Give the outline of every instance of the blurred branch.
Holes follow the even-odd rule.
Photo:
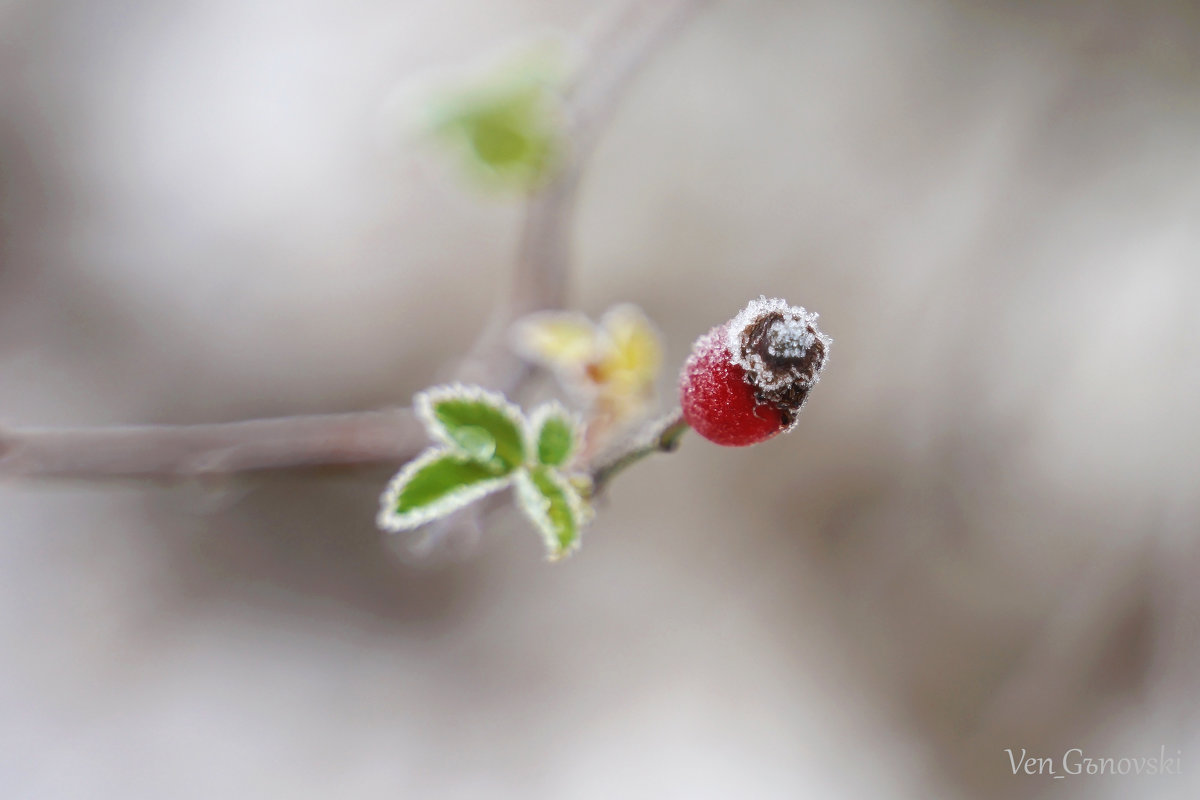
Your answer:
[[[511,324],[529,312],[563,307],[566,303],[570,260],[570,242],[578,188],[584,167],[603,128],[639,71],[701,7],[712,0],[632,0],[617,13],[566,90],[566,111],[571,149],[551,181],[529,200],[508,297],[499,304],[463,364],[460,379],[489,384],[509,394],[518,389],[529,370],[505,345]]]
[[[707,0],[674,0],[670,2],[639,0],[626,5],[604,37],[594,47],[589,63],[576,75],[566,92],[568,126],[573,148],[566,162],[549,185],[531,199],[528,205],[510,301],[510,320],[543,308],[559,308],[566,302],[570,234],[581,171],[593,151],[601,130],[642,68]]]
[[[209,425],[112,427],[88,429],[0,429],[0,476],[99,478],[134,477],[139,478],[191,476],[298,467],[402,462],[410,459],[424,444],[425,435],[408,409],[291,417]],[[457,380],[486,384],[512,394],[528,379],[529,369],[507,347],[507,330],[517,318],[533,311],[565,305],[571,228],[581,170],[606,119],[640,68],[705,0],[634,0],[619,14],[614,25],[578,71],[567,94],[567,116],[573,148],[555,178],[529,200],[520,246],[507,297],[499,302],[491,320],[455,373]]]
[[[1092,702],[1083,698],[1088,679],[1095,675],[1105,649],[1120,632],[1114,629],[1114,621],[1127,617],[1145,595],[1150,563],[1149,539],[1144,533],[1126,537],[1092,554],[1082,574],[1064,589],[1058,603],[1045,618],[1025,650],[1015,662],[1009,674],[1001,680],[977,715],[976,736],[1003,734],[1046,725],[1046,721],[1067,715],[1073,703]]]
[[[287,417],[220,424],[169,426],[127,426],[96,428],[0,430],[0,475],[12,476],[86,478],[180,478],[257,470],[328,465],[364,465],[403,461],[423,445],[426,436],[407,408],[383,411]]]

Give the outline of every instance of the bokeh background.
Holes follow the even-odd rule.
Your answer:
[[[638,303],[661,325],[672,373],[695,337],[763,291],[818,310],[835,341],[830,366],[794,434],[748,450],[723,450],[698,439],[621,477],[576,558],[550,567],[522,519],[500,512],[467,554],[422,560],[372,526],[385,471],[278,476],[169,487],[4,482],[0,490],[0,795],[10,798],[615,798],[1192,798],[1200,780],[1200,468],[1200,269],[1200,14],[1192,2],[915,0],[746,1],[713,4],[650,63],[605,130],[582,186],[574,239],[573,305],[593,315],[622,300]],[[513,264],[521,204],[478,194],[403,134],[405,83],[434,69],[454,69],[548,30],[586,42],[611,14],[607,3],[518,0],[6,0],[0,3],[0,418],[8,424],[180,423],[390,406],[445,375],[482,325]],[[1177,756],[1183,776],[1050,778],[1012,775],[1005,747],[1059,759],[1072,746],[1092,756]]]

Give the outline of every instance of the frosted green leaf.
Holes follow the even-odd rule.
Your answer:
[[[498,476],[488,464],[472,460],[461,454],[436,447],[428,450],[408,464],[392,479],[381,500],[381,509],[377,520],[379,527],[392,531],[407,530],[447,515],[492,492],[499,490],[509,483],[509,477]]]
[[[520,506],[542,535],[550,560],[558,560],[579,547],[581,528],[590,516],[590,510],[572,485],[558,471],[544,467],[536,467],[516,473],[516,494]]]
[[[523,433],[524,419],[519,408],[507,401],[503,395],[474,387],[451,385],[431,389],[417,395],[415,402],[417,412],[432,437],[464,456],[489,466],[494,474],[506,474],[524,463],[527,451]]]
[[[541,406],[532,413],[530,420],[530,427],[533,441],[530,448],[536,453],[538,463],[549,466],[562,466],[566,464],[577,449],[580,432],[580,424],[560,403],[552,402]]]
[[[560,417],[550,417],[543,423],[538,440],[538,459],[541,463],[552,466],[560,466],[568,460],[574,448],[574,429],[568,420]]]

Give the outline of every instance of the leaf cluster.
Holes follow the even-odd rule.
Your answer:
[[[589,480],[568,470],[582,439],[582,423],[558,402],[545,403],[528,415],[501,395],[475,386],[453,385],[430,388],[415,397],[416,412],[435,443],[395,475],[383,496],[377,524],[389,531],[409,530],[444,517],[480,499],[511,486],[519,506],[542,535],[549,558],[558,559],[578,548],[581,530],[593,513],[585,497]]]

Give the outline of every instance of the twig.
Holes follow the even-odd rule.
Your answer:
[[[580,177],[602,130],[637,75],[664,43],[708,0],[673,0],[669,2],[636,0],[625,7],[606,36],[594,48],[589,68],[580,71],[567,89],[567,116],[572,147],[567,162],[550,184],[529,204],[520,249],[519,268],[514,279],[512,305],[517,316],[546,307],[561,307],[566,301],[569,255],[570,229]]]
[[[395,410],[254,420],[229,424],[58,429],[0,429],[0,476],[96,478],[145,478],[189,476],[284,468],[402,462],[412,457],[422,445],[423,434],[409,410]],[[569,256],[569,240],[579,176],[601,126],[640,67],[704,0],[674,0],[670,3],[633,0],[620,16],[606,47],[599,47],[576,76],[567,101],[574,149],[556,177],[529,201],[521,242],[509,292],[454,375],[460,380],[483,383],[511,394],[523,384],[530,372],[507,348],[506,333],[514,320],[533,310],[561,307],[565,303]]]
[[[682,412],[678,409],[669,415],[650,424],[645,432],[634,439],[633,443],[619,453],[612,455],[591,470],[592,486],[592,497],[599,496],[613,477],[626,468],[652,454],[662,452],[672,452],[677,448],[682,437],[690,428],[687,422],[683,419]]]
[[[576,77],[568,91],[576,154],[588,154],[594,146],[600,132],[634,79],[638,76],[651,58],[690,21],[692,17],[714,0],[634,0],[622,10],[604,38],[594,48],[594,63],[605,65],[603,69],[582,70]]]
[[[566,116],[571,147],[555,175],[527,204],[517,260],[507,297],[498,306],[466,358],[459,378],[489,384],[509,394],[516,390],[526,377],[529,370],[509,349],[496,350],[497,342],[504,343],[513,322],[530,312],[564,307],[567,299],[571,235],[578,189],[584,169],[605,124],[640,70],[689,17],[710,0],[673,0],[666,2],[631,0],[618,14],[566,91]]]

